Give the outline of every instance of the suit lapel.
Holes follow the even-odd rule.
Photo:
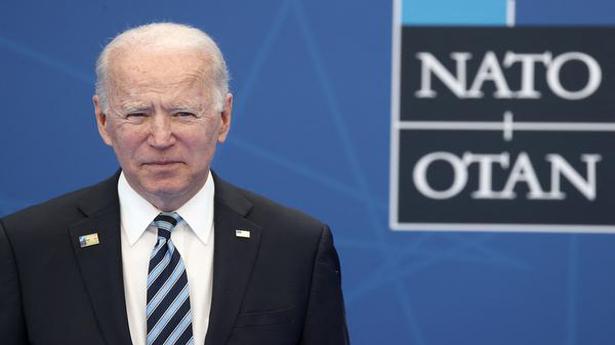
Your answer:
[[[257,255],[261,236],[261,227],[246,219],[245,216],[252,207],[251,203],[241,195],[231,186],[214,176],[216,192],[214,211],[214,254],[212,302],[205,345],[221,345],[226,343],[241,305]],[[236,230],[250,231],[250,238],[237,236]]]
[[[107,344],[131,344],[126,311],[123,282],[121,253],[119,201],[117,195],[117,175],[97,186],[93,193],[84,198],[80,208],[87,217],[71,226],[69,230],[77,262],[103,336]],[[79,240],[81,236],[91,235],[97,233],[99,244],[82,247]]]

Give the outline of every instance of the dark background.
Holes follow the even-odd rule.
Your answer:
[[[615,155],[612,149],[615,145],[615,135],[611,132],[544,132],[538,131],[514,132],[512,141],[503,141],[502,131],[428,131],[402,130],[400,144],[400,223],[461,223],[510,224],[611,225],[615,232],[615,213],[613,209],[615,202]],[[527,153],[542,191],[551,192],[551,164],[546,159],[547,154],[555,153],[561,156],[587,181],[587,164],[581,160],[583,154],[599,154],[602,159],[596,163],[597,190],[595,200],[589,200],[564,177],[560,177],[560,190],[567,195],[564,200],[528,200],[528,184],[520,181],[514,190],[516,197],[510,200],[476,199],[471,197],[472,192],[478,191],[479,163],[471,163],[468,168],[468,180],[464,189],[456,196],[448,199],[438,200],[425,197],[415,187],[412,174],[417,161],[431,152],[449,152],[461,159],[465,153],[498,155],[504,153],[509,154],[509,166],[505,168],[496,163],[492,164],[492,189],[498,192],[503,190],[520,153]],[[436,190],[448,190],[453,183],[454,173],[450,163],[439,160],[430,165],[426,175],[429,185]],[[593,230],[577,226],[579,232]]]
[[[615,87],[615,45],[611,44],[615,33],[615,27],[517,27],[513,29],[502,27],[419,27],[405,26],[403,31],[401,120],[487,121],[501,121],[505,109],[513,112],[515,121],[580,122],[613,122],[615,118],[615,103],[612,98]],[[534,89],[542,94],[537,99],[519,98],[496,98],[492,95],[497,90],[491,80],[484,82],[481,90],[484,94],[482,98],[460,99],[443,83],[432,74],[432,89],[438,94],[433,98],[417,98],[413,93],[421,88],[421,61],[415,57],[417,52],[431,52],[455,77],[456,73],[456,61],[450,57],[450,52],[469,52],[473,57],[467,61],[467,90],[471,86],[486,52],[493,52],[497,57],[507,84],[513,93],[521,89],[521,63],[516,63],[509,67],[504,66],[506,52],[520,54],[540,54],[551,51],[553,59],[562,54],[572,52],[581,52],[593,57],[600,66],[602,73],[600,87],[587,98],[575,100],[564,99],[552,92],[546,80],[547,68],[541,63],[534,63]],[[564,64],[559,71],[560,81],[565,90],[576,91],[583,89],[588,81],[588,69],[582,62],[574,60]]]

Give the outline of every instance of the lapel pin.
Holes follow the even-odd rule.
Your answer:
[[[242,230],[239,229],[235,230],[235,236],[241,238],[250,238],[250,231],[246,230]]]
[[[79,237],[79,241],[81,249],[82,248],[97,245],[100,243],[99,238],[97,233],[93,233],[91,234],[83,235]]]

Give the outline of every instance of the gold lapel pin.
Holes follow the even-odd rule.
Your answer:
[[[241,238],[250,238],[250,231],[246,230],[237,229],[236,231],[235,229],[235,236]]]
[[[93,233],[91,234],[83,235],[79,237],[79,241],[81,249],[82,248],[97,245],[100,243],[99,238],[97,233]]]

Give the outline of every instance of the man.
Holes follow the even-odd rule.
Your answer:
[[[232,96],[228,91],[228,75],[223,57],[214,42],[203,32],[183,25],[162,22],[138,27],[120,34],[104,48],[97,62],[97,88],[93,100],[99,132],[104,142],[113,148],[122,170],[106,181],[33,207],[0,220],[0,343],[7,345],[28,344],[132,344],[263,344],[348,344],[340,282],[339,263],[328,227],[305,215],[228,184],[209,171],[210,164],[217,144],[225,141],[231,124]]]

